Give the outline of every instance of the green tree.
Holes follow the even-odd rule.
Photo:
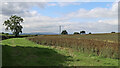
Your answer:
[[[116,32],[112,32],[110,33],[114,33]]]
[[[6,27],[5,30],[11,30],[15,36],[16,37],[20,34],[18,33],[22,33],[22,28],[23,28],[21,24],[19,24],[23,22],[23,18],[22,18],[18,16],[14,15],[12,16],[8,19],[9,20],[4,21],[3,25],[7,26]]]
[[[4,32],[1,33],[4,34]]]
[[[79,32],[74,32],[74,34],[79,34]]]
[[[69,33],[65,30],[63,30],[61,34],[66,35]]]
[[[83,31],[80,31],[80,34],[85,34],[87,32]]]
[[[92,34],[90,31],[89,34]]]

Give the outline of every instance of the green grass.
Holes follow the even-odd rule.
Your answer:
[[[28,40],[24,38],[15,38],[11,39],[3,40],[2,43],[3,61],[2,59],[3,63],[2,62],[3,66],[118,66],[118,61],[117,59],[103,58],[97,56],[84,54],[71,49],[66,48],[62,47],[49,46],[39,45]]]

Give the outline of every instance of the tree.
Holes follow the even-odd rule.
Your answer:
[[[74,32],[74,34],[81,34],[78,32]]]
[[[80,34],[85,34],[85,31],[80,31]]]
[[[1,33],[4,34],[4,32]]]
[[[69,33],[65,30],[63,30],[61,34],[66,35]]]
[[[90,31],[89,34],[92,34]]]
[[[110,33],[114,33],[116,32],[112,32]]]
[[[6,27],[5,30],[11,30],[15,36],[16,37],[20,34],[18,33],[22,33],[22,28],[23,28],[21,24],[19,24],[23,22],[23,18],[22,18],[18,16],[14,15],[12,16],[8,19],[9,20],[4,21],[3,25],[7,26]]]

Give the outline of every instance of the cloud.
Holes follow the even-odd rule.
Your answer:
[[[115,0],[24,0],[25,1],[21,0],[2,0],[2,2],[114,2]],[[117,1],[118,1],[120,0],[116,0]]]
[[[109,19],[111,20],[100,20],[97,22],[101,23],[105,23],[113,25],[118,25],[118,20],[116,19],[112,20],[114,19]]]
[[[113,3],[113,6],[110,8],[96,8],[89,10],[84,9],[80,9],[74,12],[66,14],[61,17],[57,17],[55,18],[47,16],[42,15],[36,10],[30,10],[32,6],[37,6],[41,9],[43,9],[47,6],[46,5],[50,6],[54,6],[58,5],[58,2],[57,4],[55,3],[45,3],[47,2],[41,3],[33,3],[35,2],[31,3],[32,2],[28,3],[22,2],[17,3],[19,2],[15,2],[7,3],[6,2],[2,4],[3,7],[2,12],[3,10],[2,17],[2,22],[10,17],[10,15],[17,14],[19,16],[23,17],[24,19],[24,23],[22,24],[24,28],[23,31],[24,32],[53,32],[58,33],[59,31],[59,25],[63,25],[62,26],[63,31],[65,28],[69,33],[73,33],[75,31],[79,31],[84,30],[88,32],[106,32],[117,31],[118,22],[117,19],[117,3]],[[87,19],[85,20],[89,19],[93,20],[92,22],[88,21],[86,21],[80,22],[82,21],[77,22],[69,21],[73,19]],[[59,6],[76,5],[81,4],[79,3],[65,3],[61,4],[59,3]],[[99,20],[95,21],[93,21],[97,18],[99,18]],[[5,28],[4,26],[3,30]]]
[[[117,18],[118,12],[118,6],[117,8],[118,4],[119,3],[114,3],[112,7],[113,8],[95,8],[90,10],[82,9],[80,8],[78,11],[67,14],[67,16],[73,18],[73,17],[76,18]]]
[[[27,2],[29,3],[21,2],[12,2],[6,3],[8,2],[3,2],[2,5],[2,14],[7,15],[20,14],[24,13],[29,11],[31,7],[36,6],[38,6],[40,8],[44,8],[46,4],[46,2],[41,2],[39,3],[35,2],[37,3],[33,2]]]
[[[48,3],[48,6],[57,6],[57,4],[55,3]]]
[[[58,6],[62,7],[72,5],[80,5],[80,2],[51,2],[46,5],[48,6]]]
[[[62,7],[70,5],[80,5],[80,2],[59,2],[58,5]]]

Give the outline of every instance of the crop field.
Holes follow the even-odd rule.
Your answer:
[[[58,46],[71,48],[78,51],[79,52],[88,53],[86,54],[91,54],[99,56],[106,58],[108,58],[119,59],[120,57],[118,55],[119,50],[118,49],[118,34],[116,33],[112,34],[98,34],[82,35],[44,35],[38,36],[31,38],[27,38],[30,40],[38,44],[52,46]]]
[[[67,38],[71,38],[84,39],[92,39],[102,41],[113,42],[117,42],[118,44],[118,38],[120,34],[120,33],[106,33],[102,34],[93,34],[79,35],[41,35],[43,36],[47,36],[51,37],[49,36],[56,37]]]

